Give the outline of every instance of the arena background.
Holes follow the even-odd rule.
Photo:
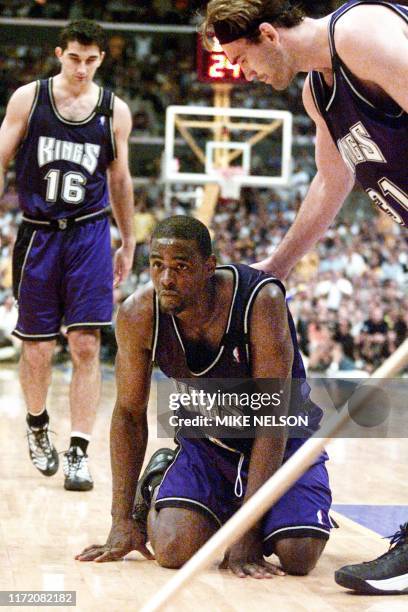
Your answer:
[[[72,557],[90,543],[104,541],[110,526],[110,485],[108,430],[115,394],[112,366],[116,349],[114,333],[104,333],[102,351],[104,382],[102,401],[89,456],[96,487],[92,493],[69,494],[62,489],[61,475],[45,480],[29,463],[24,434],[24,407],[16,371],[20,345],[11,335],[17,317],[11,292],[11,256],[19,219],[13,166],[8,171],[6,191],[0,202],[0,413],[2,421],[0,448],[0,589],[70,589],[78,591],[78,610],[135,610],[168,580],[169,572],[149,562],[98,565],[76,563]],[[17,86],[58,73],[54,52],[59,27],[67,19],[86,17],[108,24],[108,54],[96,77],[99,83],[113,90],[129,104],[133,117],[130,161],[135,190],[135,226],[137,242],[133,275],[115,292],[116,306],[141,284],[148,282],[148,239],[156,221],[170,214],[193,213],[191,199],[174,197],[166,208],[161,171],[166,107],[171,104],[212,105],[212,86],[198,82],[196,70],[196,11],[207,3],[189,0],[158,0],[154,2],[97,1],[0,0],[0,119],[4,114],[8,99]],[[309,373],[316,376],[367,376],[406,338],[408,322],[408,273],[407,234],[377,211],[363,192],[356,187],[324,239],[297,267],[287,281],[288,295]],[[344,610],[399,611],[406,609],[399,598],[350,597],[333,583],[333,571],[344,564],[373,558],[385,551],[386,545],[380,537],[393,533],[407,519],[406,486],[407,445],[405,439],[337,440],[330,447],[329,468],[339,529],[329,543],[320,563],[310,577],[285,577],[260,586],[256,581],[238,581],[213,569],[185,593],[178,609],[237,611],[278,609],[284,611]],[[294,114],[293,168],[290,188],[275,189],[243,189],[240,200],[219,200],[211,225],[220,263],[258,261],[273,250],[287,230],[315,172],[314,155],[314,126],[304,113],[301,101],[302,76],[285,92],[274,92],[269,86],[253,83],[233,87],[232,106],[237,107],[288,110]],[[68,436],[67,384],[70,378],[70,361],[62,329],[48,403],[59,452]],[[343,2],[302,2],[311,16],[325,15]],[[151,439],[148,455],[165,441]],[[112,250],[117,246],[118,234],[112,223]],[[156,417],[150,410],[150,426]]]
[[[119,0],[107,2],[21,2],[17,1],[0,1],[0,114],[2,118],[9,97],[16,88],[40,77],[44,78],[59,72],[54,52],[59,28],[49,21],[87,17],[109,23],[107,56],[97,75],[98,82],[113,90],[129,104],[133,116],[130,161],[135,188],[135,225],[138,243],[132,277],[115,294],[118,303],[148,279],[147,245],[150,232],[156,220],[169,214],[192,213],[192,200],[172,197],[170,208],[164,206],[163,185],[160,179],[166,107],[171,104],[212,106],[212,86],[198,82],[196,68],[196,36],[197,11],[207,3],[179,0],[144,3],[142,7]],[[407,333],[408,313],[407,281],[408,264],[406,235],[384,215],[379,215],[367,197],[356,188],[325,238],[297,267],[288,280],[287,287],[303,353],[308,360],[309,370],[320,372],[357,369],[370,372],[401,343]],[[291,187],[279,190],[244,188],[239,201],[220,200],[211,225],[220,263],[233,262],[251,263],[261,259],[273,250],[288,228],[315,172],[314,156],[314,124],[305,116],[300,95],[304,77],[300,76],[286,92],[276,92],[262,83],[238,85],[232,90],[232,107],[290,110],[295,117]],[[14,358],[10,335],[15,318],[11,295],[11,253],[19,219],[16,191],[11,166],[6,192],[0,202],[0,333],[4,359]],[[326,14],[342,2],[309,2],[302,3],[312,17]],[[115,350],[113,334],[104,334],[103,359],[112,360]],[[116,245],[117,233],[112,227],[112,246]],[[60,359],[64,353],[63,335]]]

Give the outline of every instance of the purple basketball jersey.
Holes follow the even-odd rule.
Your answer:
[[[408,227],[408,179],[407,162],[408,116],[390,97],[386,108],[379,108],[362,93],[362,85],[343,63],[336,52],[335,39],[335,28],[338,21],[343,15],[358,5],[381,5],[393,11],[408,23],[408,7],[383,1],[353,0],[345,4],[332,15],[329,28],[329,38],[332,61],[334,83],[332,89],[327,85],[321,73],[316,71],[309,73],[311,89],[315,104],[326,123],[333,139],[346,164],[352,171],[373,202],[396,222],[402,226]]]
[[[205,379],[250,379],[252,375],[249,342],[251,309],[259,291],[268,283],[274,283],[284,291],[284,287],[277,279],[245,265],[236,264],[217,267],[218,273],[232,272],[234,284],[233,296],[226,329],[217,351],[213,353],[201,344],[194,352],[183,338],[175,317],[160,312],[157,296],[155,296],[155,322],[153,356],[156,363],[167,376],[185,384],[187,379],[190,387],[205,385]],[[155,504],[156,511],[168,507],[186,508],[204,514],[218,527],[231,517],[242,504],[245,494],[253,440],[249,438],[208,437],[202,439],[190,438],[182,427],[176,435],[179,448],[174,461],[167,470],[158,491]],[[301,537],[328,538],[332,524],[329,514],[331,495],[325,462],[328,458],[326,452],[322,452],[315,462],[287,493],[262,518],[261,534],[264,554],[269,556],[274,550],[275,542],[283,538]],[[294,349],[293,378],[304,379],[305,372],[297,344],[293,321],[288,310],[288,320]],[[308,399],[309,388],[305,380],[298,401],[307,411],[316,428],[323,412]],[[290,438],[286,443],[284,462],[303,444],[304,439]]]
[[[153,348],[153,359],[166,376],[175,380],[177,387],[188,393],[192,389],[205,389],[207,379],[252,379],[250,347],[249,346],[250,317],[253,304],[260,290],[267,284],[276,284],[285,292],[283,285],[280,281],[262,272],[242,264],[218,266],[217,271],[230,271],[234,284],[233,296],[227,326],[216,353],[210,353],[207,347],[201,345],[190,352],[183,338],[175,317],[160,312],[157,296],[155,296],[155,342]],[[288,319],[294,351],[294,357],[291,377],[297,381],[291,396],[292,403],[298,407],[298,414],[302,413],[302,406],[307,413],[310,429],[306,435],[317,429],[322,415],[322,410],[309,399],[310,388],[305,379],[306,374],[298,347],[295,327],[288,309]],[[223,442],[229,447],[244,452],[251,452],[253,439],[242,437],[222,438]],[[190,435],[183,428],[180,435]],[[179,414],[185,413],[182,406]],[[198,357],[200,365],[196,363]]]
[[[106,170],[115,156],[115,148],[112,125],[114,94],[101,88],[98,103],[88,118],[81,121],[71,121],[59,115],[53,95],[52,87],[53,79],[37,81],[36,93],[28,124],[27,134],[18,152],[16,159],[16,175],[21,209],[30,217],[37,219],[58,219],[96,212],[107,207],[109,203]]]

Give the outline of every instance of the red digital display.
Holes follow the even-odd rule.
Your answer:
[[[246,80],[240,67],[238,64],[232,65],[224,53],[221,46],[215,38],[212,52],[207,50],[202,46],[201,36],[198,36],[197,51],[197,66],[198,80],[202,82],[213,83],[228,83],[230,84],[245,83]]]

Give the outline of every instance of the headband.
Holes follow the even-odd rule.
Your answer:
[[[228,20],[224,20],[218,21],[213,24],[214,34],[221,45],[230,43],[241,38],[246,38],[251,36],[256,33],[262,23],[266,22],[272,22],[283,15],[287,11],[291,9],[292,7],[290,2],[285,2],[276,14],[255,21],[248,25],[241,27],[236,24],[232,23]]]

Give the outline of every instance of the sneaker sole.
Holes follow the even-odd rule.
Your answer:
[[[158,473],[164,470],[164,473],[173,460],[175,455],[174,450],[171,454],[170,449],[165,449],[161,448],[154,453],[150,459],[142,475],[137,484],[135,496],[133,504],[132,517],[139,525],[147,531],[147,516],[149,511],[149,507],[144,498],[142,491],[145,485],[146,480]],[[161,461],[153,470],[152,468],[158,457],[165,454],[169,455],[172,454],[172,459],[170,463],[168,459]]]
[[[74,491],[88,491],[93,489],[93,483],[86,482],[80,483],[74,483],[65,481],[64,484],[64,488],[65,490]]]
[[[408,594],[408,588],[403,590],[388,589],[386,590],[376,588],[368,583],[367,580],[354,576],[340,570],[335,572],[334,578],[336,583],[341,586],[359,593],[364,594],[387,595],[399,595]],[[376,581],[380,583],[382,581]]]

